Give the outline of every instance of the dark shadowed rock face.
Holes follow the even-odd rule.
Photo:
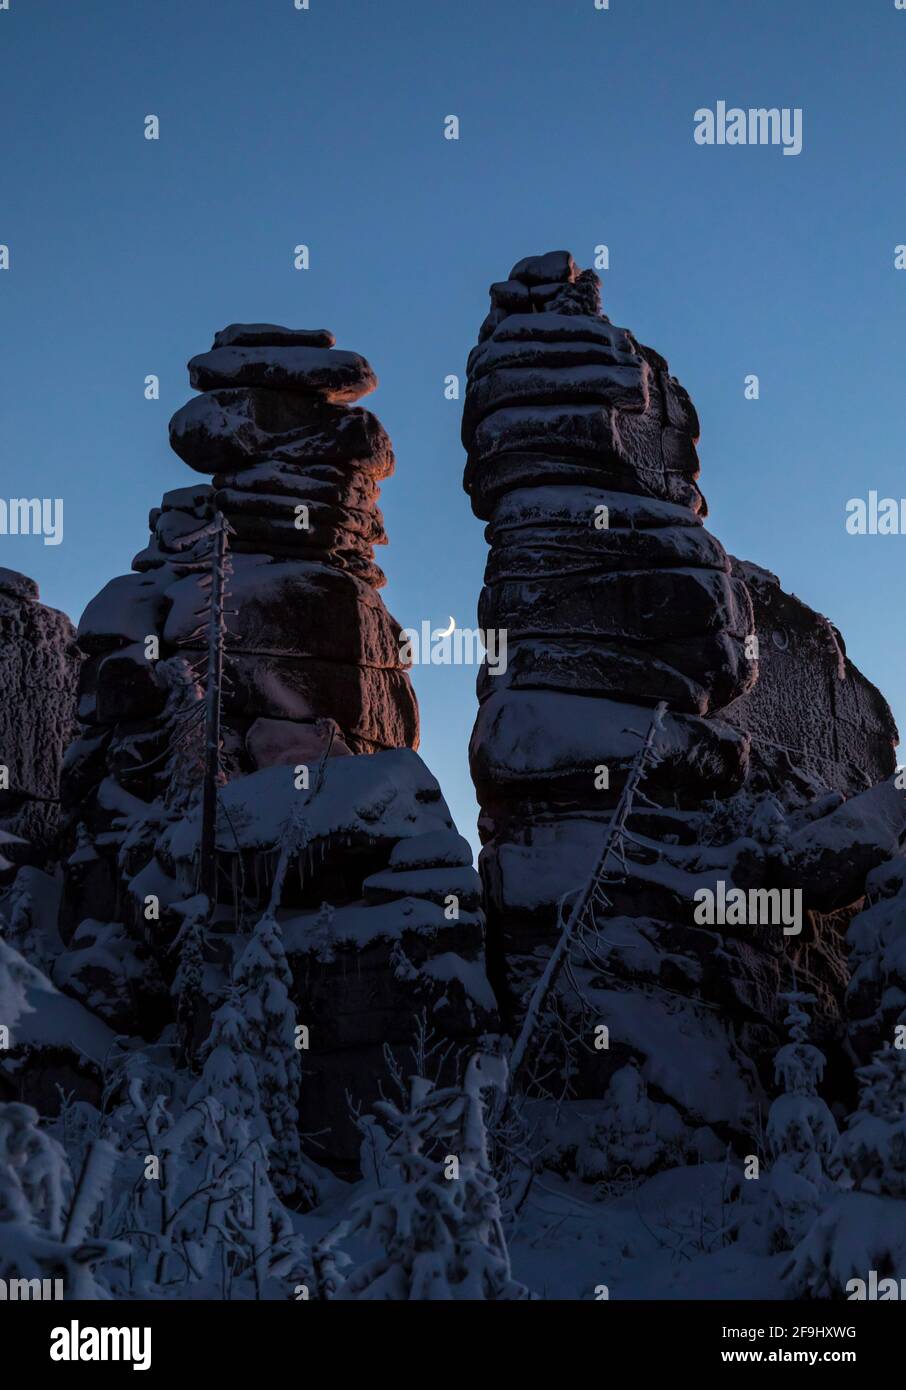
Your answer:
[[[35,581],[14,571],[0,567],[0,766],[6,768],[8,787],[0,787],[0,829],[26,840],[25,846],[7,845],[2,852],[11,862],[40,862],[54,851],[59,819],[59,780],[64,750],[75,731],[76,685],[80,660],[73,627],[66,615],[41,604]]]
[[[881,694],[849,660],[841,633],[824,617],[782,589],[776,576],[752,563],[733,560],[733,569],[746,583],[752,598],[759,649],[759,676],[756,685],[724,712],[726,720],[752,736],[752,765],[775,785],[804,774],[819,786],[829,786],[852,795],[891,775],[896,765],[895,750],[898,733],[889,707]]]
[[[479,609],[480,625],[507,630],[507,671],[481,670],[470,760],[479,799],[489,950],[497,990],[517,1018],[555,934],[558,901],[583,885],[601,850],[614,806],[657,701],[668,705],[654,760],[629,820],[625,866],[614,865],[595,958],[578,974],[594,1018],[610,1026],[611,1049],[582,1057],[577,1083],[581,1093],[601,1096],[614,1069],[634,1060],[653,1096],[680,1113],[686,1154],[707,1154],[729,1138],[750,1144],[776,1044],[777,993],[790,985],[791,966],[820,1000],[817,1027],[839,1066],[846,967],[842,934],[867,874],[896,848],[904,808],[878,782],[892,771],[893,722],[884,700],[846,660],[838,633],[754,566],[734,563],[701,523],[707,509],[698,486],[697,413],[663,358],[600,313],[597,278],[558,252],[522,261],[491,290],[491,309],[469,359],[462,439],[468,454],[464,483],[491,545]],[[724,886],[803,888],[802,931],[785,937],[780,925],[695,922],[695,893]]]

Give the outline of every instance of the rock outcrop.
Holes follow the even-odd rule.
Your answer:
[[[372,553],[386,538],[377,501],[380,482],[394,471],[391,441],[374,415],[349,403],[374,388],[377,378],[358,354],[334,350],[330,332],[235,324],[215,336],[213,349],[189,362],[190,380],[203,391],[175,414],[170,426],[171,445],[183,460],[213,481],[171,490],[150,514],[151,541],[135,558],[132,573],[112,580],[88,606],[79,625],[78,640],[86,656],[80,687],[81,736],[68,757],[63,791],[93,840],[123,808],[100,805],[99,788],[111,776],[121,792],[147,799],[164,791],[172,775],[168,759],[174,733],[173,658],[183,658],[198,672],[205,654],[212,518],[218,511],[230,524],[223,729],[224,763],[231,776],[279,763],[316,761],[324,747],[323,718],[335,721],[332,756],[418,745],[418,708],[400,653],[399,628],[376,592],[385,581]],[[110,893],[91,913],[112,911]]]
[[[348,1105],[373,1099],[386,1047],[409,1048],[421,1016],[455,1045],[494,1026],[496,1005],[484,973],[480,882],[435,781],[417,756],[418,715],[396,623],[381,602],[374,546],[386,543],[377,493],[395,465],[390,440],[375,416],[353,403],[377,384],[371,366],[356,353],[334,350],[332,334],[266,325],[231,325],[188,368],[201,393],[173,416],[171,445],[184,461],[211,480],[170,491],[150,516],[151,537],[128,575],[112,580],[88,606],[78,629],[85,660],[80,689],[81,735],[68,754],[63,787],[71,811],[72,851],[67,866],[63,932],[66,948],[53,964],[53,982],[116,1030],[153,1040],[172,1027],[187,972],[176,969],[198,904],[200,736],[215,534],[228,525],[216,900],[204,934],[203,960],[191,967],[198,998],[179,1014],[200,1044],[255,920],[272,909],[281,923],[296,984],[293,1011],[310,1032],[300,1122],[337,1165],[353,1163],[360,1138]]]
[[[751,769],[765,785],[779,787],[790,781],[805,791],[832,787],[849,795],[860,792],[889,776],[895,767],[894,749],[899,736],[889,707],[880,692],[858,670],[847,656],[844,638],[829,620],[783,589],[777,576],[753,563],[733,560],[733,572],[745,582],[753,602],[755,631],[758,641],[758,681],[724,712],[723,718],[752,737]]]
[[[24,840],[23,846],[7,841],[1,852],[11,863],[41,863],[54,855],[59,825],[60,771],[65,748],[75,732],[76,688],[80,658],[72,625],[64,614],[40,604],[37,584],[25,575],[0,567],[0,676],[3,694],[0,703],[0,768],[5,769],[0,787],[0,830]]]
[[[485,974],[481,886],[468,843],[458,835],[438,784],[415,752],[404,749],[328,760],[320,790],[304,803],[304,831],[290,856],[277,914],[294,980],[298,1021],[310,1030],[310,1050],[305,1054],[301,1121],[306,1132],[320,1131],[320,1153],[343,1168],[354,1161],[361,1141],[349,1105],[375,1098],[389,1047],[399,1059],[408,1057],[421,1027],[450,1047],[450,1068],[458,1050],[496,1027],[496,1003]],[[223,814],[217,845],[225,877],[259,903],[268,900],[283,843],[297,821],[300,798],[290,767],[274,766],[230,782],[221,792]],[[152,860],[127,885],[136,918],[147,893],[156,892],[163,902],[179,902],[191,884],[200,827],[197,809],[164,829]],[[215,998],[228,980],[234,953],[247,939],[233,934],[230,915],[223,909],[221,951],[209,970],[208,993]]]
[[[609,1050],[581,1049],[573,1080],[580,1094],[600,1097],[620,1067],[637,1065],[652,1097],[682,1118],[675,1153],[715,1154],[728,1139],[751,1144],[775,1049],[776,993],[790,984],[791,969],[820,998],[818,1034],[841,1052],[845,914],[906,825],[901,805],[883,789],[865,790],[892,771],[895,730],[885,702],[846,660],[838,634],[755,567],[734,562],[703,525],[695,408],[662,357],[600,313],[598,278],[560,251],[523,260],[491,292],[491,309],[469,359],[462,439],[468,454],[464,484],[491,546],[479,608],[479,626],[507,630],[506,673],[482,668],[470,758],[479,801],[490,959],[498,992],[515,1020],[555,936],[559,901],[582,886],[595,863],[626,776],[659,701],[668,707],[628,823],[624,864],[614,864],[593,956],[575,970],[586,1012],[562,998],[580,1035],[592,1017],[610,1028]],[[798,885],[803,893],[801,932],[785,936],[779,923],[707,924],[694,917],[697,891]],[[785,636],[793,651],[781,668],[776,661]],[[765,649],[765,685],[759,690],[759,656]],[[776,745],[804,751],[792,759]],[[869,726],[847,730],[867,713]]]
[[[565,252],[520,261],[506,282],[491,287],[492,309],[469,361],[462,439],[469,455],[464,482],[491,546],[479,610],[480,627],[507,630],[508,669],[498,676],[482,668],[471,761],[487,839],[484,861],[489,900],[498,915],[511,902],[508,849],[545,839],[557,840],[564,819],[607,820],[657,700],[669,703],[667,747],[653,776],[667,803],[689,804],[742,786],[748,765],[749,737],[714,715],[753,685],[758,669],[744,649],[754,621],[746,583],[732,575],[729,556],[701,524],[705,505],[697,484],[697,418],[687,395],[659,356],[600,314],[597,276],[579,270]],[[560,872],[542,892],[548,905],[569,885]]]

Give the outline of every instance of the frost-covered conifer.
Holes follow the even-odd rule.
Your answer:
[[[868,1062],[885,1040],[895,1039],[899,1028],[901,1044],[906,1041],[906,883],[906,859],[898,856],[874,870],[866,879],[866,905],[854,918],[847,933],[851,974],[846,999],[850,1040],[860,1060]]]
[[[841,1192],[829,1202],[795,1251],[785,1273],[791,1297],[842,1297],[851,1281],[868,1281],[873,1270],[878,1277],[902,1276],[906,1270],[906,1050],[886,1044],[858,1074],[861,1083],[858,1106],[841,1141],[841,1150],[853,1179],[854,1190]]]
[[[296,1019],[289,993],[292,977],[283,946],[280,928],[273,915],[265,914],[260,919],[235,968],[234,982],[241,995],[243,1013],[248,1026],[249,1045],[254,1059],[263,1110],[273,1137],[272,1158],[275,1185],[282,1196],[290,1194],[299,1187],[304,1165],[300,1146],[298,1116],[301,1081],[301,1068],[295,1033]]]
[[[609,1178],[620,1172],[646,1173],[660,1166],[675,1166],[681,1162],[683,1127],[681,1117],[674,1107],[652,1101],[637,1063],[633,1059],[612,1075],[600,1112],[596,1112],[589,1131],[578,1147],[576,1158],[577,1173],[584,1179]]]
[[[206,1097],[215,1097],[223,1109],[226,1117],[241,1119],[247,1124],[251,1135],[258,1136],[269,1131],[263,1116],[256,1070],[248,1050],[250,1046],[248,1024],[241,1007],[238,992],[234,989],[213,1016],[210,1033],[202,1049],[203,1067],[201,1076],[189,1096],[190,1103],[200,1102]]]
[[[504,1087],[506,1070],[503,1060],[478,1054],[470,1060],[463,1086],[438,1089],[421,1077],[412,1078],[408,1110],[399,1110],[392,1102],[380,1101],[375,1107],[393,1136],[384,1156],[397,1169],[394,1184],[364,1198],[354,1214],[350,1233],[362,1232],[380,1247],[383,1253],[354,1272],[337,1295],[341,1299],[396,1300],[509,1300],[529,1297],[526,1288],[512,1278],[508,1250],[502,1228],[496,1184],[489,1165],[482,1091],[489,1085]]]
[[[858,1190],[906,1200],[906,1050],[888,1045],[876,1053],[870,1063],[857,1072],[861,1083],[858,1107],[850,1120],[841,1144],[844,1158]]]
[[[195,1047],[195,1041],[203,983],[206,926],[209,914],[208,899],[201,893],[184,902],[173,904],[173,909],[182,919],[182,925],[171,948],[178,956],[178,963],[170,993],[175,1001],[176,1023],[185,1054],[191,1066]]]
[[[323,963],[332,962],[335,956],[335,940],[334,929],[335,909],[330,903],[323,902],[312,926],[308,940],[316,958]]]
[[[252,1281],[256,1297],[262,1297],[267,1289],[290,1299],[297,1285],[312,1285],[312,1264],[304,1238],[293,1230],[291,1219],[282,1206],[272,1186],[268,1151],[271,1144],[270,1130],[262,1111],[256,1070],[250,1054],[249,1026],[241,1006],[236,989],[214,1015],[210,1035],[205,1045],[203,1072],[190,1097],[192,1105],[215,1098],[222,1111],[220,1122],[221,1150],[211,1167],[211,1173],[219,1182],[217,1228],[225,1247],[238,1255],[239,1272]]]
[[[815,996],[794,990],[779,997],[790,1005],[786,1021],[791,1040],[779,1049],[775,1061],[775,1079],[784,1088],[770,1106],[767,1125],[767,1144],[774,1163],[770,1172],[768,1226],[772,1248],[789,1250],[804,1234],[818,1212],[823,1196],[833,1188],[840,1173],[839,1132],[833,1116],[816,1089],[826,1067],[824,1054],[808,1040],[810,1017],[805,1007],[815,1002]]]

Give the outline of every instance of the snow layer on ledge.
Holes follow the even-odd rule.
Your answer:
[[[330,759],[324,769],[323,783],[316,795],[296,788],[296,770],[289,766],[270,767],[228,783],[220,793],[225,813],[218,829],[218,848],[225,853],[235,853],[237,841],[241,849],[274,849],[291,830],[294,818],[303,823],[309,840],[344,835],[369,839],[398,840],[429,831],[451,831],[452,819],[437,782],[416,753],[408,749],[396,749],[365,756]],[[168,831],[169,848],[176,859],[190,859],[198,844],[198,811]],[[316,770],[313,766],[308,772],[313,783]]]

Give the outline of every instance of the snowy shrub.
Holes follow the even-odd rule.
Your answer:
[[[404,1111],[388,1100],[375,1104],[391,1138],[384,1157],[394,1165],[393,1184],[361,1200],[354,1213],[349,1233],[363,1233],[381,1248],[381,1255],[354,1271],[337,1296],[342,1299],[393,1300],[504,1300],[528,1298],[527,1290],[511,1277],[508,1249],[502,1228],[496,1184],[489,1166],[482,1091],[489,1085],[502,1088],[505,1083],[505,1062],[476,1053],[469,1064],[463,1085],[438,1089],[422,1078],[412,1077],[409,1105]]]
[[[906,1051],[888,1046],[875,1055],[871,1063],[857,1071],[861,1083],[858,1108],[851,1118],[842,1142],[843,1155],[857,1187],[863,1191],[896,1198],[906,1198]]]
[[[107,1192],[117,1158],[116,1149],[103,1141],[95,1141],[88,1151],[77,1182],[73,1182],[69,1164],[61,1146],[40,1128],[37,1112],[21,1103],[0,1104],[0,1279],[61,1279],[63,1296],[69,1299],[93,1299],[109,1297],[107,1288],[94,1271],[95,1264],[129,1255],[128,1245],[94,1237],[92,1231],[95,1215]]]
[[[188,1063],[193,1064],[194,1040],[202,988],[205,954],[206,926],[209,914],[209,904],[206,895],[198,894],[184,902],[171,904],[173,911],[182,918],[182,924],[170,949],[178,955],[178,963],[170,992],[174,1000],[177,1029]]]
[[[266,913],[260,919],[236,966],[234,981],[241,994],[243,1012],[248,1026],[249,1044],[257,1072],[263,1110],[273,1137],[272,1158],[276,1185],[281,1195],[291,1194],[304,1184],[304,1166],[299,1137],[299,1101],[301,1086],[301,1067],[299,1053],[295,1046],[296,1017],[289,993],[293,978],[283,947],[280,929],[274,917]]]
[[[790,1298],[844,1298],[847,1283],[854,1279],[867,1280],[872,1269],[881,1277],[906,1277],[906,1203],[862,1192],[841,1192],[830,1201],[796,1249],[784,1270],[785,1283]]]
[[[767,1145],[773,1161],[769,1182],[768,1233],[772,1249],[791,1249],[803,1236],[817,1215],[823,1196],[833,1188],[841,1170],[839,1129],[827,1105],[817,1094],[817,1084],[823,1076],[825,1061],[823,1054],[807,1040],[810,1019],[805,1006],[815,1002],[814,996],[794,991],[780,997],[791,1005],[786,1021],[791,1041],[779,1049],[775,1062],[775,1079],[785,1088],[770,1106],[767,1125]]]
[[[576,1171],[581,1178],[588,1180],[614,1177],[620,1170],[646,1174],[659,1167],[671,1167],[681,1161],[685,1128],[679,1112],[673,1106],[655,1103],[649,1098],[644,1080],[636,1064],[632,1062],[618,1070],[611,1079],[603,1103],[576,1155]]]
[[[268,1156],[269,1132],[261,1111],[254,1068],[249,1058],[246,1022],[233,999],[215,1013],[202,1072],[186,1104],[169,1101],[162,1093],[147,1101],[141,1076],[134,1076],[128,1084],[129,1099],[115,1112],[110,1125],[119,1135],[135,1180],[120,1208],[120,1222],[133,1227],[132,1290],[145,1296],[213,1298],[291,1298],[296,1284],[311,1281],[311,1266],[304,1240],[294,1232],[291,1219],[280,1203],[271,1184]]]
[[[857,1073],[861,1082],[858,1106],[839,1145],[857,1190],[840,1193],[824,1210],[797,1248],[785,1274],[792,1297],[841,1296],[847,1282],[852,1279],[866,1280],[873,1269],[882,1277],[906,1275],[906,1052],[887,1046]]]

